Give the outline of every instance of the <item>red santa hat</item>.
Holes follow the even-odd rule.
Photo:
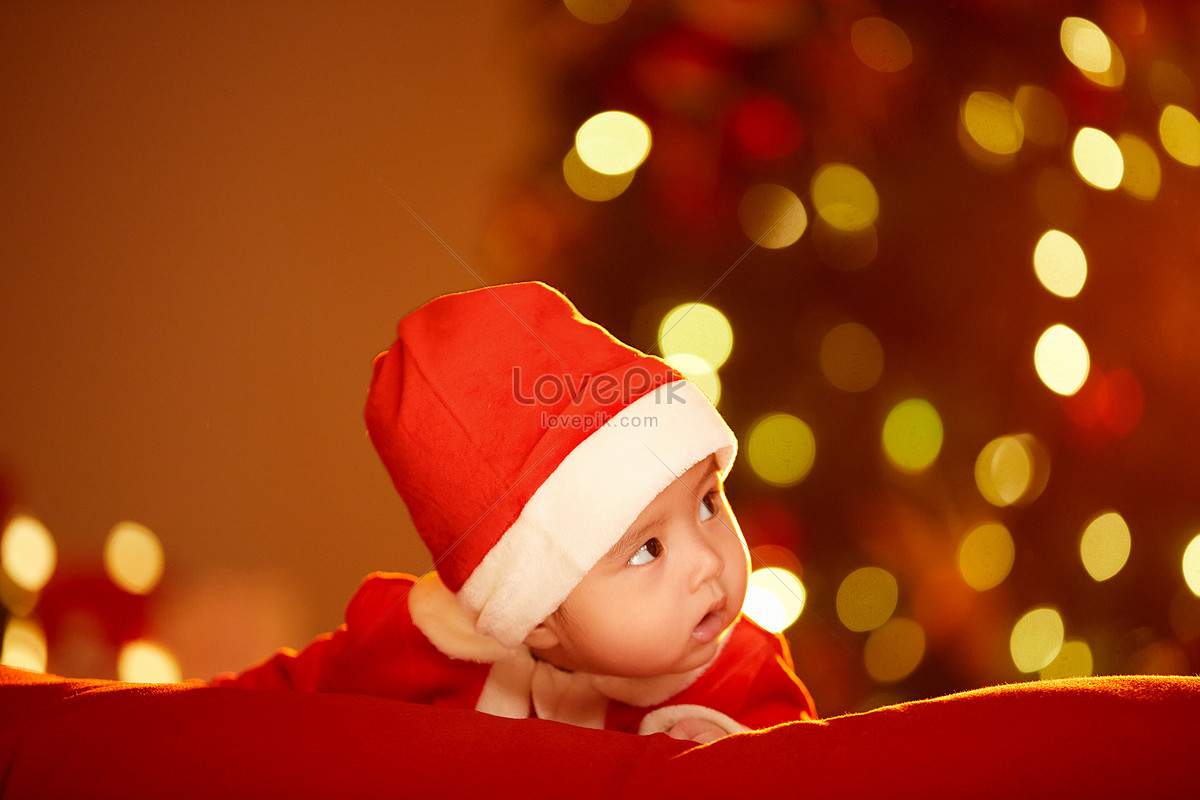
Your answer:
[[[431,554],[440,577],[475,623],[476,630],[513,647],[554,611],[592,567],[617,542],[641,511],[680,474],[715,452],[722,474],[732,465],[737,440],[706,397],[665,362],[627,346],[587,319],[559,292],[543,283],[529,282],[490,287],[436,298],[400,320],[396,344],[376,358],[365,413],[368,433]]]

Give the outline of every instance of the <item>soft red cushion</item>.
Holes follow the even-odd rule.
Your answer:
[[[1200,728],[1200,678],[1166,677],[1100,678],[998,687],[814,722],[797,722],[696,747],[659,735],[645,737],[584,729],[538,720],[511,720],[363,696],[214,688],[196,684],[157,686],[60,679],[0,667],[0,782],[4,797],[322,797],[339,796],[556,797],[942,797],[1194,797],[1197,785],[1194,760]]]

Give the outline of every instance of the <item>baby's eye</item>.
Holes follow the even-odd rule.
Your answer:
[[[663,547],[658,539],[650,539],[631,557],[627,563],[632,566],[640,566],[650,563],[659,557],[663,551]]]
[[[717,512],[717,507],[716,492],[709,492],[701,501],[700,518],[702,522],[713,518]]]

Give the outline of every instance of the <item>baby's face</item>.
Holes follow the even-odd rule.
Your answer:
[[[723,491],[712,456],[688,470],[655,498],[642,512],[623,537],[580,582],[560,608],[543,626],[552,639],[530,637],[535,654],[561,667],[586,672],[634,677],[681,673],[703,665],[716,656],[719,636],[735,622],[745,599],[749,569],[746,546]],[[537,646],[553,640],[551,647]]]

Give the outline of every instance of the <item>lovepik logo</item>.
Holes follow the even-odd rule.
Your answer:
[[[597,405],[604,406],[643,395],[667,383],[667,379],[660,373],[653,373],[642,367],[635,367],[618,376],[609,373],[580,375],[545,373],[540,374],[530,382],[518,364],[512,370],[512,397],[518,404],[555,406],[565,399],[570,406],[577,406],[588,400]],[[666,404],[687,402],[676,393],[682,386],[676,381],[666,392]]]

